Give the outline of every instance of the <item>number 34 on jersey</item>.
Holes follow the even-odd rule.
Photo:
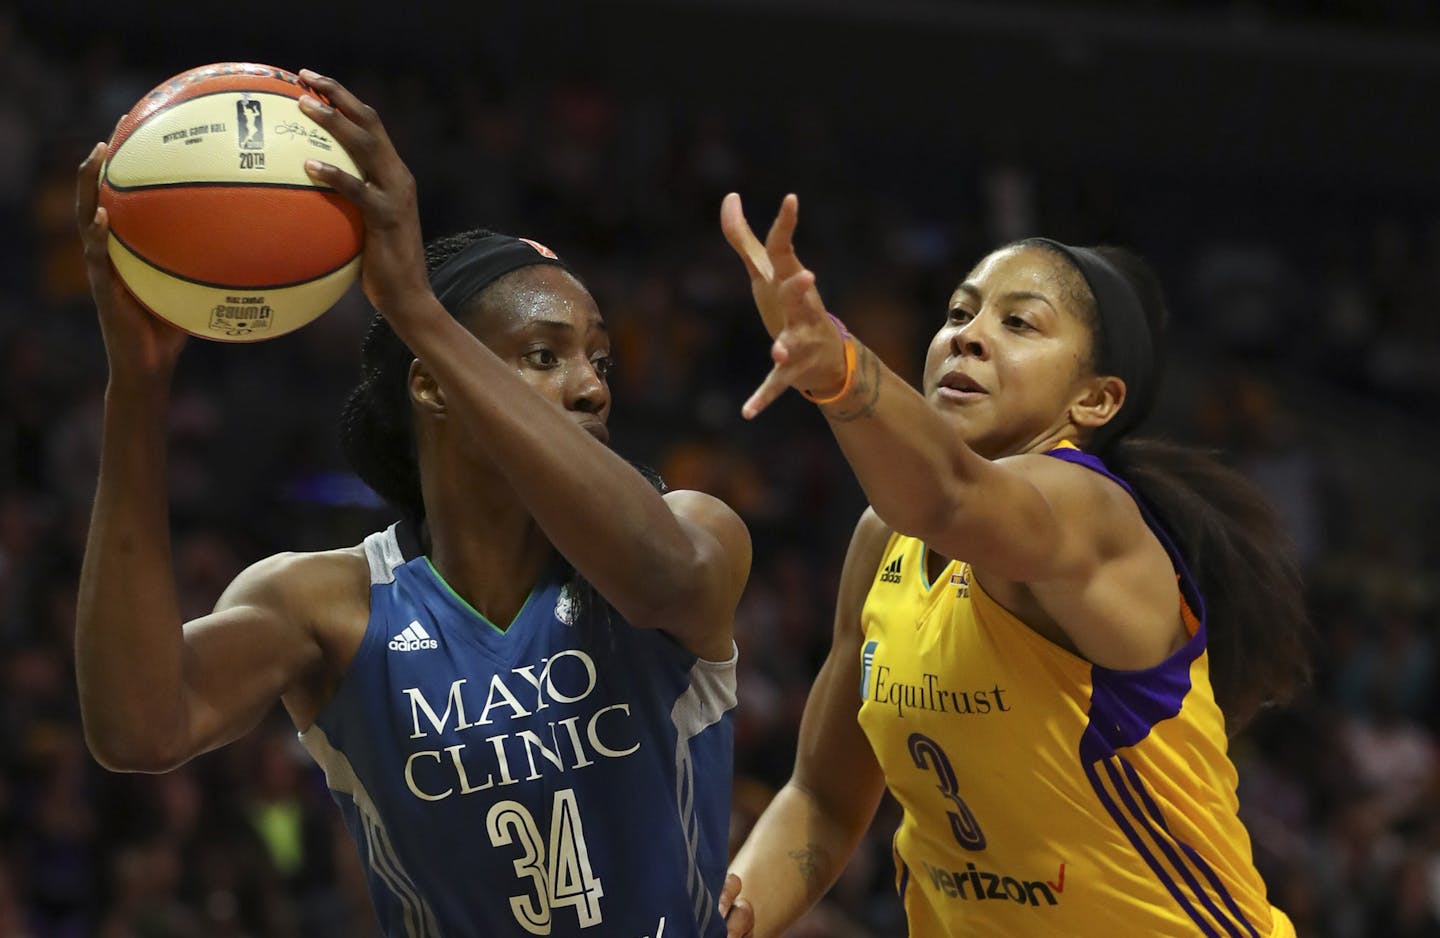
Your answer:
[[[601,882],[593,873],[573,788],[554,792],[548,845],[541,837],[533,816],[523,804],[509,800],[498,802],[489,809],[485,826],[493,846],[517,845],[523,854],[512,862],[520,880],[530,880],[533,891],[511,896],[510,905],[519,924],[532,935],[550,935],[554,910],[573,905],[581,929],[602,923],[600,900],[604,894]]]

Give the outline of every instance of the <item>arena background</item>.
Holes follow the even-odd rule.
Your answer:
[[[738,622],[742,672],[737,728],[736,836],[789,772],[799,711],[830,634],[831,601],[846,540],[863,501],[819,415],[792,394],[753,425],[738,419],[739,404],[767,367],[766,340],[717,221],[720,196],[736,188],[759,225],[788,190],[801,194],[800,250],[835,310],[899,371],[914,378],[951,286],[989,246],[1026,233],[1134,245],[1161,268],[1175,313],[1170,385],[1149,430],[1215,448],[1263,486],[1283,511],[1304,559],[1316,625],[1317,682],[1302,702],[1264,717],[1233,744],[1244,814],[1273,897],[1308,938],[1440,935],[1440,809],[1436,669],[1440,367],[1440,11],[1423,0],[1158,1],[1050,4],[840,0],[280,4],[0,3],[0,936],[367,936],[375,933],[352,853],[320,777],[280,713],[244,740],[161,777],[110,775],[87,755],[79,728],[72,657],[76,578],[94,482],[105,365],[71,220],[74,166],[145,90],[172,74],[210,61],[247,60],[327,71],[377,107],[418,180],[427,235],[483,224],[543,240],[568,257],[599,299],[617,342],[615,447],[735,506],[753,527],[757,561]],[[339,461],[335,412],[356,370],[366,304],[356,292],[311,327],[253,348],[191,342],[175,384],[170,481],[177,571],[187,614],[202,614],[239,569],[272,551],[351,544],[389,518]],[[888,857],[890,805],[829,899],[793,933],[840,938],[902,934]]]

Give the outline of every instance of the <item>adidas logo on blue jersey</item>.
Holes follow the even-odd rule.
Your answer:
[[[411,622],[403,631],[395,636],[389,641],[388,646],[392,651],[412,651],[438,648],[438,643],[432,638],[428,634],[417,620]]]
[[[903,560],[903,555],[899,556],[884,568],[879,577],[880,582],[887,583],[897,583],[901,582],[901,567]]]

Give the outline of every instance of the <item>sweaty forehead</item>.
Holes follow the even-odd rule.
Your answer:
[[[1007,287],[1038,289],[1055,285],[1062,263],[1050,253],[1034,247],[1014,246],[1000,249],[986,256],[970,271],[964,281],[987,291],[1002,283]]]
[[[1041,293],[1052,299],[1057,307],[1063,305],[1076,312],[1084,311],[1089,292],[1080,274],[1064,259],[1052,252],[1036,246],[1017,245],[1000,249],[984,257],[965,278],[965,283],[975,287],[984,296],[1014,292],[1031,291]],[[957,297],[966,291],[956,288]]]
[[[507,330],[521,328],[538,323],[565,324],[583,333],[594,329],[605,330],[605,323],[593,298],[574,276],[563,269],[552,265],[535,265],[512,272],[499,279],[482,293],[477,306],[477,327]]]

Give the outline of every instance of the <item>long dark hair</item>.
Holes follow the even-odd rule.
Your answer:
[[[1122,434],[1110,439],[1100,438],[1094,453],[1130,484],[1172,538],[1198,583],[1205,601],[1212,685],[1231,733],[1238,732],[1264,706],[1286,702],[1311,680],[1310,626],[1298,558],[1279,515],[1249,478],[1222,463],[1216,453],[1161,440]],[[1161,363],[1168,310],[1158,277],[1148,263],[1131,251],[1111,246],[1092,248],[1124,276],[1140,300],[1154,340],[1157,371]],[[1117,374],[1105,359],[1104,320],[1080,272],[1062,253],[1043,241],[1022,241],[1022,245],[1041,248],[1063,261],[1078,279],[1084,315],[1092,332],[1092,366],[1097,374]],[[1125,402],[1147,411],[1152,401]]]
[[[378,311],[373,317],[361,345],[361,378],[343,403],[340,422],[342,450],[347,462],[358,477],[400,513],[426,551],[430,547],[420,477],[414,418],[409,393],[409,368],[415,356]],[[493,233],[486,229],[476,229],[436,238],[425,244],[426,265],[430,274],[474,242]],[[568,583],[578,612],[602,601],[593,587],[571,565]],[[656,471],[634,462],[630,463],[661,493],[667,490],[664,482]],[[473,309],[488,290],[487,286],[468,303]]]

